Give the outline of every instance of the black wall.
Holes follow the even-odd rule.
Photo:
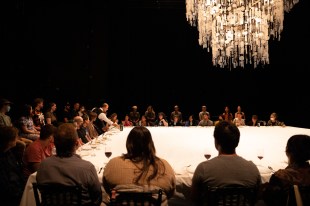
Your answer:
[[[211,54],[198,45],[198,29],[189,25],[185,16],[185,1],[174,1],[168,6],[157,1],[145,0],[146,4],[140,4],[136,1],[90,0],[69,1],[35,0],[31,1],[17,0],[5,0],[1,3],[1,45],[0,50],[2,54],[1,69],[1,96],[14,101],[16,105],[32,102],[35,97],[43,97],[47,102],[55,101],[60,111],[66,101],[79,101],[90,108],[97,105],[99,101],[104,100],[110,104],[110,113],[117,112],[121,118],[129,111],[132,105],[138,105],[139,112],[144,113],[148,104],[152,104],[157,112],[170,113],[176,103],[187,118],[190,113],[198,115],[202,104],[206,104],[213,117],[221,113],[227,104],[234,113],[237,105],[241,105],[249,118],[254,113],[267,120],[271,112],[278,112],[279,118],[289,125],[310,128],[308,117],[310,113],[308,96],[309,86],[309,34],[310,24],[305,13],[310,9],[309,1],[301,0],[290,13],[285,13],[284,26],[280,41],[270,39],[270,64],[256,69],[250,68],[223,69],[212,66]]]

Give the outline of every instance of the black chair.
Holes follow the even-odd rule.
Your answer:
[[[36,203],[36,206],[80,206],[82,205],[81,201],[82,195],[82,189],[79,185],[73,186],[67,186],[59,184],[42,184],[32,183],[33,187],[34,195]]]
[[[157,194],[157,198],[153,197],[154,193],[150,192],[141,192],[123,191],[119,191],[113,190],[111,195],[110,202],[109,206],[156,206],[160,206],[162,201],[162,190],[160,189]]]
[[[214,187],[206,186],[207,188],[204,201],[204,205],[213,206],[254,206],[256,202],[257,198],[257,193],[258,191],[257,187],[250,187],[234,186],[218,187]]]
[[[300,194],[301,200],[301,204],[304,206],[309,206],[310,204],[310,186],[297,186]],[[295,194],[294,185],[292,185],[289,190],[288,198],[287,202],[287,206],[297,206],[297,203]]]

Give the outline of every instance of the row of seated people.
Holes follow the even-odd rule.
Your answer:
[[[147,127],[139,126],[133,127],[127,136],[126,145],[127,152],[110,160],[104,169],[101,184],[95,167],[91,162],[84,160],[75,153],[80,146],[76,125],[72,123],[65,123],[54,128],[51,124],[43,128],[56,147],[56,154],[43,158],[37,166],[37,172],[36,179],[38,184],[58,183],[72,185],[79,183],[82,187],[83,194],[82,199],[83,205],[108,205],[112,190],[120,190],[143,191],[147,190],[152,191],[163,190],[162,206],[168,205],[168,200],[176,193],[176,179],[174,171],[169,162],[163,157],[157,157],[155,148],[151,133]],[[214,127],[214,137],[215,147],[218,151],[218,156],[202,162],[196,167],[192,180],[190,198],[194,205],[204,205],[201,201],[205,199],[205,185],[212,186],[225,186],[233,183],[246,187],[254,186],[258,188],[257,201],[261,201],[266,205],[285,205],[288,194],[288,189],[292,184],[310,186],[310,167],[309,163],[310,155],[310,136],[299,134],[294,135],[289,138],[285,149],[288,159],[288,167],[275,172],[268,183],[262,184],[260,174],[256,165],[240,156],[236,152],[240,138],[240,131],[236,125],[228,121],[222,121]],[[2,205],[18,206],[24,189],[26,179],[23,175],[22,167],[17,162],[13,152],[18,136],[18,130],[12,126],[0,126],[0,133],[0,178],[1,184],[0,191]],[[45,156],[45,151],[37,149],[37,155]],[[42,148],[43,144],[37,144],[36,148]],[[35,141],[44,142],[44,138]]]
[[[131,122],[129,115],[126,115],[124,121],[120,122],[125,126],[214,126],[224,119],[223,115],[219,115],[217,120],[215,121],[214,121],[210,119],[210,115],[208,113],[204,113],[201,120],[194,119],[194,115],[189,115],[188,120],[184,121],[180,120],[180,116],[179,115],[175,115],[172,119],[173,120],[167,120],[164,113],[163,112],[159,112],[158,114],[158,118],[154,121],[148,121],[144,114],[143,116],[142,114],[140,121],[139,119],[136,123],[132,121]],[[273,112],[270,116],[270,118],[267,122],[265,121],[259,120],[257,115],[252,115],[252,116],[251,120],[247,122],[242,118],[242,114],[241,113],[237,113],[236,118],[232,119],[232,122],[237,126],[285,126],[284,122],[279,121],[277,118],[277,114]]]

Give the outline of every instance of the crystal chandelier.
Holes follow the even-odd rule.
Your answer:
[[[268,40],[272,37],[280,40],[280,35],[283,29],[284,12],[289,12],[299,0],[186,0],[186,17],[188,22],[193,26],[197,26],[199,33],[199,44],[209,52],[212,48],[212,61],[214,66],[234,68],[238,66],[243,68],[248,64],[252,64],[255,68],[260,64],[262,65],[269,64]]]

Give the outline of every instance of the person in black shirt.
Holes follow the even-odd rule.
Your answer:
[[[19,206],[25,185],[26,181],[23,175],[22,170],[22,165],[20,165],[11,149],[16,146],[16,141],[18,137],[18,129],[12,126],[0,126],[0,185],[0,193],[1,205],[10,206]]]

